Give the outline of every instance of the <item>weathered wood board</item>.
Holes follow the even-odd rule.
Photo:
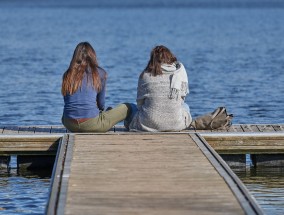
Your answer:
[[[205,155],[210,152],[200,148],[188,134],[165,134],[160,134],[104,135],[72,135],[75,140],[68,143],[67,152],[61,153],[67,156],[58,165],[56,172],[60,175],[55,175],[56,181],[61,176],[63,181],[57,185],[53,183],[53,192],[58,199],[51,195],[52,201],[47,214],[138,214],[222,214],[243,214],[247,213],[241,205],[238,199],[224,180],[225,176],[221,176]],[[61,190],[56,192],[56,185]],[[248,214],[254,214],[251,210]]]

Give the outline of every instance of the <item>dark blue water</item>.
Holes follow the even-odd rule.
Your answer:
[[[49,189],[50,183],[50,179],[44,179],[33,176],[30,178],[25,177],[21,177],[17,175],[7,177],[0,174],[0,214],[6,215],[15,214],[23,214],[27,215],[34,214],[44,214],[45,207],[47,200],[47,196]]]
[[[194,116],[209,112],[219,106],[226,106],[235,116],[233,123],[284,123],[283,86],[284,76],[283,72],[284,66],[284,29],[283,25],[284,15],[284,7],[216,7],[216,3],[211,7],[180,7],[181,3],[186,1],[177,1],[177,6],[133,7],[114,7],[78,6],[78,2],[73,0],[71,6],[64,2],[50,1],[50,5],[45,0],[35,4],[30,0],[25,5],[22,0],[13,4],[8,1],[0,1],[0,73],[1,77],[0,94],[1,107],[0,112],[0,125],[56,125],[60,124],[63,103],[60,91],[62,74],[67,68],[71,59],[74,48],[80,41],[89,41],[94,47],[97,53],[100,64],[109,72],[107,99],[107,106],[114,106],[122,102],[135,102],[137,79],[140,72],[144,69],[149,58],[150,51],[155,45],[163,44],[169,47],[185,65],[188,72],[191,94],[186,98]],[[48,5],[39,7],[39,3]],[[254,1],[240,1],[253,3]]]
[[[75,46],[82,41],[89,41],[96,50],[100,65],[108,71],[107,106],[114,106],[123,102],[135,102],[137,81],[139,74],[146,66],[151,49],[156,45],[163,44],[169,47],[184,64],[188,73],[191,92],[186,100],[194,117],[213,110],[219,106],[226,106],[229,112],[235,115],[233,123],[284,123],[284,102],[283,98],[284,66],[284,2],[279,0],[264,1],[260,0],[199,0],[174,0],[132,1],[128,0],[92,1],[21,0],[0,0],[0,125],[59,125],[62,112],[63,102],[60,92],[62,74],[67,69]],[[30,202],[31,197],[47,198],[47,179],[14,176],[10,177],[0,177],[0,214],[15,213],[30,213],[35,204]],[[278,207],[278,203],[284,204],[283,199],[274,200],[269,201],[273,205],[265,210],[281,214],[284,210]],[[19,201],[17,192],[25,189],[24,184],[35,187],[24,198],[28,200]],[[282,181],[284,177],[283,173],[277,175],[280,195],[284,193]],[[249,187],[253,193],[260,188],[263,195],[268,192],[256,183]],[[46,202],[41,201],[33,212],[43,213]],[[1,210],[5,204],[9,204],[10,210]],[[267,194],[273,194],[276,189],[270,189]],[[258,200],[264,205],[262,199]]]
[[[273,215],[277,214],[282,215],[284,212],[284,194],[283,196],[284,190],[284,167],[268,167],[256,168],[248,167],[245,169],[233,169],[234,171],[257,201],[265,213],[265,214],[269,214]]]
[[[0,214],[7,215],[17,215],[15,214],[27,215],[34,214],[32,215],[40,214],[44,213],[47,201],[50,185],[51,170],[37,170],[32,172],[19,169],[17,169],[16,157],[12,156],[11,162],[8,170],[4,168],[0,168]]]

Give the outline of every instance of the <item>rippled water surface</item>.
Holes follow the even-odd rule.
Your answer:
[[[253,8],[225,8],[207,7],[203,8],[179,7],[105,7],[97,8],[93,6],[70,7],[64,6],[19,6],[0,3],[0,73],[1,77],[0,94],[1,107],[0,112],[0,125],[17,125],[60,124],[63,102],[60,93],[61,79],[63,72],[67,69],[75,47],[80,41],[89,41],[94,47],[97,53],[100,64],[108,71],[108,78],[107,106],[114,106],[122,102],[135,102],[137,79],[140,73],[145,67],[149,57],[150,50],[157,44],[163,44],[169,47],[185,65],[188,73],[191,93],[186,99],[194,116],[209,112],[218,106],[226,106],[230,112],[235,115],[234,123],[284,123],[283,87],[284,77],[284,42],[283,38],[284,32],[283,22],[284,18],[284,9],[259,7]]]
[[[263,210],[265,214],[270,215],[282,215],[284,212],[284,167],[279,168],[265,167],[267,168],[262,168],[252,168],[241,170],[235,170],[235,172],[242,181],[245,184],[249,191],[254,197]]]
[[[284,123],[284,102],[283,98],[284,66],[284,10],[279,1],[272,0],[279,3],[272,5],[266,1],[258,1],[240,0],[239,8],[223,2],[223,7],[209,3],[197,7],[194,1],[176,0],[167,5],[163,0],[147,1],[138,0],[140,7],[133,6],[133,1],[123,1],[125,6],[119,6],[118,1],[107,1],[111,5],[96,7],[94,1],[64,1],[2,0],[0,5],[0,125],[59,125],[62,112],[63,102],[60,91],[62,73],[67,69],[75,46],[82,41],[89,41],[96,50],[100,65],[108,71],[107,102],[106,106],[114,106],[122,102],[135,102],[137,80],[140,73],[146,66],[150,51],[155,45],[163,44],[169,47],[184,64],[188,73],[191,92],[187,100],[194,117],[210,111],[219,106],[226,106],[229,112],[235,115],[233,123]],[[43,213],[48,191],[49,179],[38,177],[22,177],[16,174],[0,176],[0,214],[17,214]],[[261,204],[274,214],[283,212],[283,172],[271,180],[269,171],[257,181],[251,180],[252,176],[242,178]],[[148,5],[142,6],[145,1]]]
[[[7,215],[14,215],[18,214],[25,215],[34,214],[32,215],[40,214],[44,214],[45,208],[47,201],[50,185],[51,170],[32,171],[27,171],[17,170],[16,156],[13,156],[11,160],[10,166],[9,170],[0,167],[0,214]]]
[[[13,214],[44,214],[45,207],[47,200],[47,196],[50,184],[50,179],[44,179],[32,177],[32,178],[21,177],[17,176],[3,177],[0,176],[0,191],[1,195],[0,200],[0,214],[6,214],[4,215]]]

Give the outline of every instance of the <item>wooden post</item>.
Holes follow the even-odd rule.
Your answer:
[[[52,169],[55,161],[55,156],[53,155],[18,155],[17,158],[17,166],[19,170],[37,170],[42,169],[40,170],[47,169]]]
[[[252,154],[251,157],[252,162],[255,167],[263,166],[276,167],[280,167],[284,165],[284,154]]]
[[[0,169],[8,169],[8,168],[10,161],[10,156],[0,156]]]
[[[246,154],[220,154],[220,155],[224,161],[228,164],[229,167],[244,167],[245,169],[246,165]]]

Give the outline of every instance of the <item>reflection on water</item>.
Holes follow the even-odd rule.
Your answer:
[[[45,207],[47,202],[47,200],[50,184],[51,171],[21,171],[19,172],[15,166],[12,161],[12,165],[8,172],[5,168],[0,169],[0,215],[29,214],[44,214]]]
[[[250,167],[246,169],[233,169],[233,170],[246,186],[250,192],[254,197],[265,213],[266,214],[276,215],[277,214],[284,214],[284,167],[275,168],[271,167],[265,167],[259,168]]]

